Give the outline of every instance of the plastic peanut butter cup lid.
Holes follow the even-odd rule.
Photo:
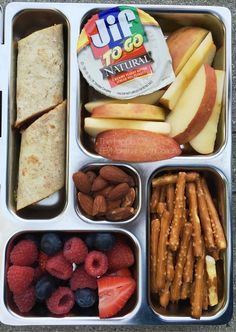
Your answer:
[[[148,14],[141,10],[130,6],[120,6],[99,12],[93,16],[85,25],[79,36],[77,48],[78,58],[78,66],[88,83],[98,91],[107,96],[119,99],[129,99],[137,96],[151,93],[158,90],[171,83],[175,77],[172,66],[172,62],[166,42],[158,22]]]

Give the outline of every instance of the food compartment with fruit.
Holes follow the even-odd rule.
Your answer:
[[[130,166],[112,165],[106,165],[92,164],[94,165],[89,165],[73,174],[73,180],[76,192],[75,199],[76,209],[79,215],[87,221],[124,223],[132,221],[137,215],[141,206],[141,182],[139,174]]]
[[[36,232],[19,234],[9,241],[6,253],[5,290],[5,305],[13,312],[24,317],[67,317],[84,316],[104,318],[121,317],[132,312],[137,303],[138,285],[137,274],[139,256],[138,247],[133,238],[122,232],[55,232]]]
[[[224,146],[226,138],[227,82],[225,71],[226,66],[225,31],[221,21],[213,14],[190,13],[191,15],[173,12],[169,13],[145,10],[159,23],[166,40],[175,76],[170,84],[164,86],[159,90],[148,93],[148,90],[131,99],[124,96],[112,98],[108,97],[114,94],[111,87],[111,93],[104,88],[104,93],[101,92],[103,88],[94,86],[91,82],[87,83],[83,76],[88,80],[82,69],[83,74],[80,78],[80,103],[79,107],[80,125],[78,130],[79,140],[83,147],[88,153],[97,154],[109,159],[135,162],[156,161],[177,156],[196,156],[201,155],[208,156],[217,152]],[[89,36],[87,25],[94,12],[87,15],[81,28],[81,34],[84,38],[85,30]],[[154,39],[149,30],[145,30],[147,36],[150,40]],[[115,49],[110,49],[111,57]],[[144,44],[147,50],[150,45]],[[155,25],[152,20],[150,25]],[[94,78],[96,68],[94,66]]]
[[[226,197],[226,185],[224,177],[214,169],[206,168],[175,168],[162,169],[153,176],[150,185],[149,248],[149,301],[154,311],[164,319],[172,317],[183,319],[183,317],[191,317],[197,319],[211,319],[223,312],[228,300],[229,274],[229,251],[227,240],[228,231]]]

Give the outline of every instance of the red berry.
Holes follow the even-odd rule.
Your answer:
[[[37,247],[34,241],[30,240],[22,240],[16,244],[13,248],[10,254],[10,260],[12,264],[19,266],[29,266],[31,265],[37,260],[38,256],[38,252]]]
[[[109,276],[113,276],[128,277],[132,277],[131,270],[130,272],[129,268],[122,268],[122,269],[115,271],[111,273],[109,273]]]
[[[70,280],[70,288],[74,291],[80,288],[85,288],[96,289],[97,287],[97,279],[88,274],[85,270],[83,266],[81,266],[74,271],[72,276]]]
[[[71,262],[69,263],[74,263],[79,264],[84,262],[86,257],[88,253],[88,249],[84,241],[83,241],[79,238],[78,238],[75,237],[70,239],[65,243],[63,251],[63,254],[67,261]]]
[[[18,295],[14,294],[13,298],[16,305],[21,313],[27,313],[32,309],[35,304],[36,300],[35,292],[35,288],[32,286],[31,286],[28,288],[22,293]]]
[[[33,284],[34,283],[35,283],[41,278],[44,273],[38,265],[34,270]]]
[[[67,261],[64,257],[62,253],[58,253],[58,254],[49,258],[46,264],[46,271],[55,277],[62,280],[66,280],[70,279],[73,272],[73,269],[72,264]]]
[[[91,251],[87,256],[86,258],[84,267],[86,272],[93,277],[99,277],[103,275],[107,271],[108,267],[108,263],[107,256],[101,252],[97,251]]]
[[[24,292],[31,284],[33,280],[34,274],[34,269],[30,267],[25,267],[13,265],[9,267],[7,274],[7,278],[9,289],[15,294],[20,294]]]
[[[39,256],[39,263],[38,263],[40,268],[43,272],[46,271],[46,265],[49,258],[49,256],[45,253],[42,251],[40,251]]]
[[[112,277],[106,276],[98,279],[98,284],[99,306],[99,318],[106,318],[111,317],[115,315],[124,307],[126,303],[134,292],[136,288],[136,284],[135,280],[129,277],[118,277],[114,276]]]
[[[120,240],[115,243],[115,244],[113,248],[106,253],[108,258],[108,266],[110,271],[115,271],[132,266],[134,263],[134,255],[132,249],[127,244]]]
[[[71,289],[67,287],[59,287],[51,296],[46,302],[48,308],[50,312],[54,314],[63,315],[69,313],[70,311],[73,307],[75,302],[74,295]]]

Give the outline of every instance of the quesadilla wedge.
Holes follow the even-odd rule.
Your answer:
[[[65,152],[66,130],[65,126],[66,110],[66,100],[63,103],[47,113],[43,115],[27,128],[22,134],[19,163],[18,185],[17,194],[17,210],[18,210],[37,202],[47,197],[53,193],[59,190],[64,186],[65,178]]]

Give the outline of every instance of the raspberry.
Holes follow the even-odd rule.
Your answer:
[[[48,308],[51,313],[60,315],[69,313],[69,312],[73,307],[75,302],[74,295],[71,289],[67,287],[59,287],[51,296],[46,302]]]
[[[40,250],[39,257],[39,263],[38,263],[40,268],[43,272],[46,271],[46,264],[49,258],[49,256],[43,252],[41,251]]]
[[[32,309],[35,304],[36,301],[35,290],[33,286],[31,286],[28,288],[22,293],[18,295],[14,294],[13,298],[16,305],[21,313],[27,313]]]
[[[37,260],[38,256],[38,252],[37,247],[34,241],[30,240],[22,240],[14,246],[10,254],[10,260],[12,264],[19,266],[29,266],[31,265]]]
[[[134,263],[134,257],[132,249],[127,244],[120,240],[119,239],[111,250],[107,252],[108,264],[109,270],[112,271],[116,271],[121,269],[124,268],[132,266]]]
[[[72,264],[67,261],[64,257],[62,253],[60,253],[56,255],[49,258],[46,264],[46,271],[55,277],[62,280],[69,280],[73,272],[73,269]]]
[[[33,280],[34,274],[34,269],[30,267],[25,267],[13,265],[8,269],[7,275],[7,279],[9,288],[13,293],[18,295],[19,294],[24,292],[31,284]]]
[[[34,283],[35,283],[41,278],[44,273],[38,265],[34,270],[33,284]]]
[[[108,263],[107,256],[104,254],[98,251],[91,251],[87,256],[85,260],[85,271],[90,275],[93,277],[98,277],[103,275],[107,271],[108,267]]]
[[[67,261],[71,262],[69,263],[74,263],[78,264],[83,263],[88,253],[88,249],[84,241],[83,241],[79,238],[74,237],[65,242],[64,248],[63,250],[63,254]]]
[[[81,288],[85,288],[96,289],[97,287],[97,282],[96,278],[93,277],[88,274],[87,273],[84,268],[85,267],[81,266],[74,271],[72,276],[70,280],[70,288],[74,291]]]

